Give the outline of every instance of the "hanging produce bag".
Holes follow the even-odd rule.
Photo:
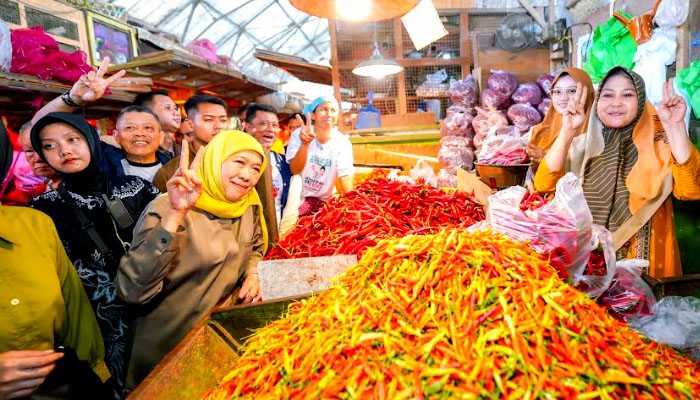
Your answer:
[[[692,63],[689,67],[677,72],[677,75],[675,80],[677,85],[683,89],[687,94],[690,100],[690,104],[694,111],[696,118],[700,118],[700,60],[699,60]]]
[[[611,18],[607,23],[599,25],[596,29],[593,36],[593,43],[590,50],[588,59],[583,68],[591,77],[594,83],[599,82],[607,73],[611,69],[616,66],[620,66],[631,69],[635,66],[633,60],[636,52],[637,46],[628,29],[615,18]]]

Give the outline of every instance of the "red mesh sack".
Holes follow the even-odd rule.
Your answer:
[[[547,94],[550,92],[553,81],[555,77],[554,75],[548,73],[539,77],[536,81],[537,85],[541,88],[543,92]]]
[[[511,98],[516,103],[528,104],[534,107],[542,102],[542,93],[540,88],[537,84],[533,83],[525,83],[520,85]]]
[[[531,127],[541,122],[542,118],[538,110],[527,104],[515,104],[509,108],[507,114],[509,118],[522,134],[528,132]]]
[[[468,75],[464,80],[453,80],[450,82],[450,86],[447,92],[453,102],[453,103],[469,107],[473,107],[477,105],[478,99],[478,87],[476,81],[472,75]]]
[[[513,73],[499,70],[492,70],[492,75],[488,79],[487,84],[489,89],[505,94],[508,98],[515,92],[518,87],[518,82],[517,78]]]
[[[11,36],[13,54],[10,72],[15,73],[36,76],[44,80],[54,80],[72,84],[77,81],[80,77],[93,69],[87,62],[86,54],[81,51],[70,53],[61,51],[57,42],[42,30],[41,26],[37,27],[13,30]]]

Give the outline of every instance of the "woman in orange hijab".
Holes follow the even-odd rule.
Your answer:
[[[529,145],[527,151],[532,161],[531,166],[532,172],[536,173],[539,164],[559,134],[562,126],[562,116],[565,112],[570,98],[574,96],[578,83],[587,89],[588,93],[593,94],[594,90],[591,78],[584,70],[572,67],[562,70],[553,80],[550,92],[551,103],[543,121],[534,127],[532,131]],[[576,134],[577,137],[586,132],[588,124],[588,119],[594,99],[592,95],[587,98],[584,107],[586,118]]]
[[[643,258],[650,261],[649,274],[657,278],[682,275],[681,271],[670,194],[681,200],[700,200],[700,155],[689,139],[684,119],[687,103],[674,92],[671,79],[664,86],[663,97],[657,111],[646,99],[644,82],[637,73],[621,67],[615,67],[601,80],[599,96],[593,107],[596,111],[588,118],[583,108],[591,94],[580,83],[562,118],[562,129],[547,153],[536,174],[534,184],[536,191],[554,191],[557,180],[568,171],[576,173],[583,178],[583,190],[595,223],[605,226],[613,233],[614,244],[620,258]],[[567,163],[567,155],[571,154],[572,142],[586,121],[588,125],[582,148],[575,151],[582,160],[580,166]]]

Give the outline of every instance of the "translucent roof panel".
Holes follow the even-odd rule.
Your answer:
[[[329,65],[330,53],[330,40],[327,20],[305,14],[292,6],[288,0],[139,0],[110,0],[113,4],[126,8],[129,15],[144,21],[163,31],[176,35],[183,46],[195,40],[207,38],[216,46],[218,54],[228,56],[236,62],[245,74],[273,83],[279,84],[292,80],[290,76],[279,69],[256,59],[253,55],[256,48],[270,50],[302,57],[312,63]]]

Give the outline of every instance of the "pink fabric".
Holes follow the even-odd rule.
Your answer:
[[[70,53],[61,51],[58,44],[52,37],[45,33],[41,27],[37,27],[15,30],[11,31],[12,51],[12,62],[10,72],[35,76],[45,80],[55,80],[71,84],[77,81],[81,75],[85,74],[94,69],[88,64],[86,54],[81,51]]]
[[[217,54],[217,50],[214,44],[208,39],[200,39],[189,43],[186,47],[190,51],[197,56],[209,62],[220,64],[225,64],[226,62],[220,59]]]

